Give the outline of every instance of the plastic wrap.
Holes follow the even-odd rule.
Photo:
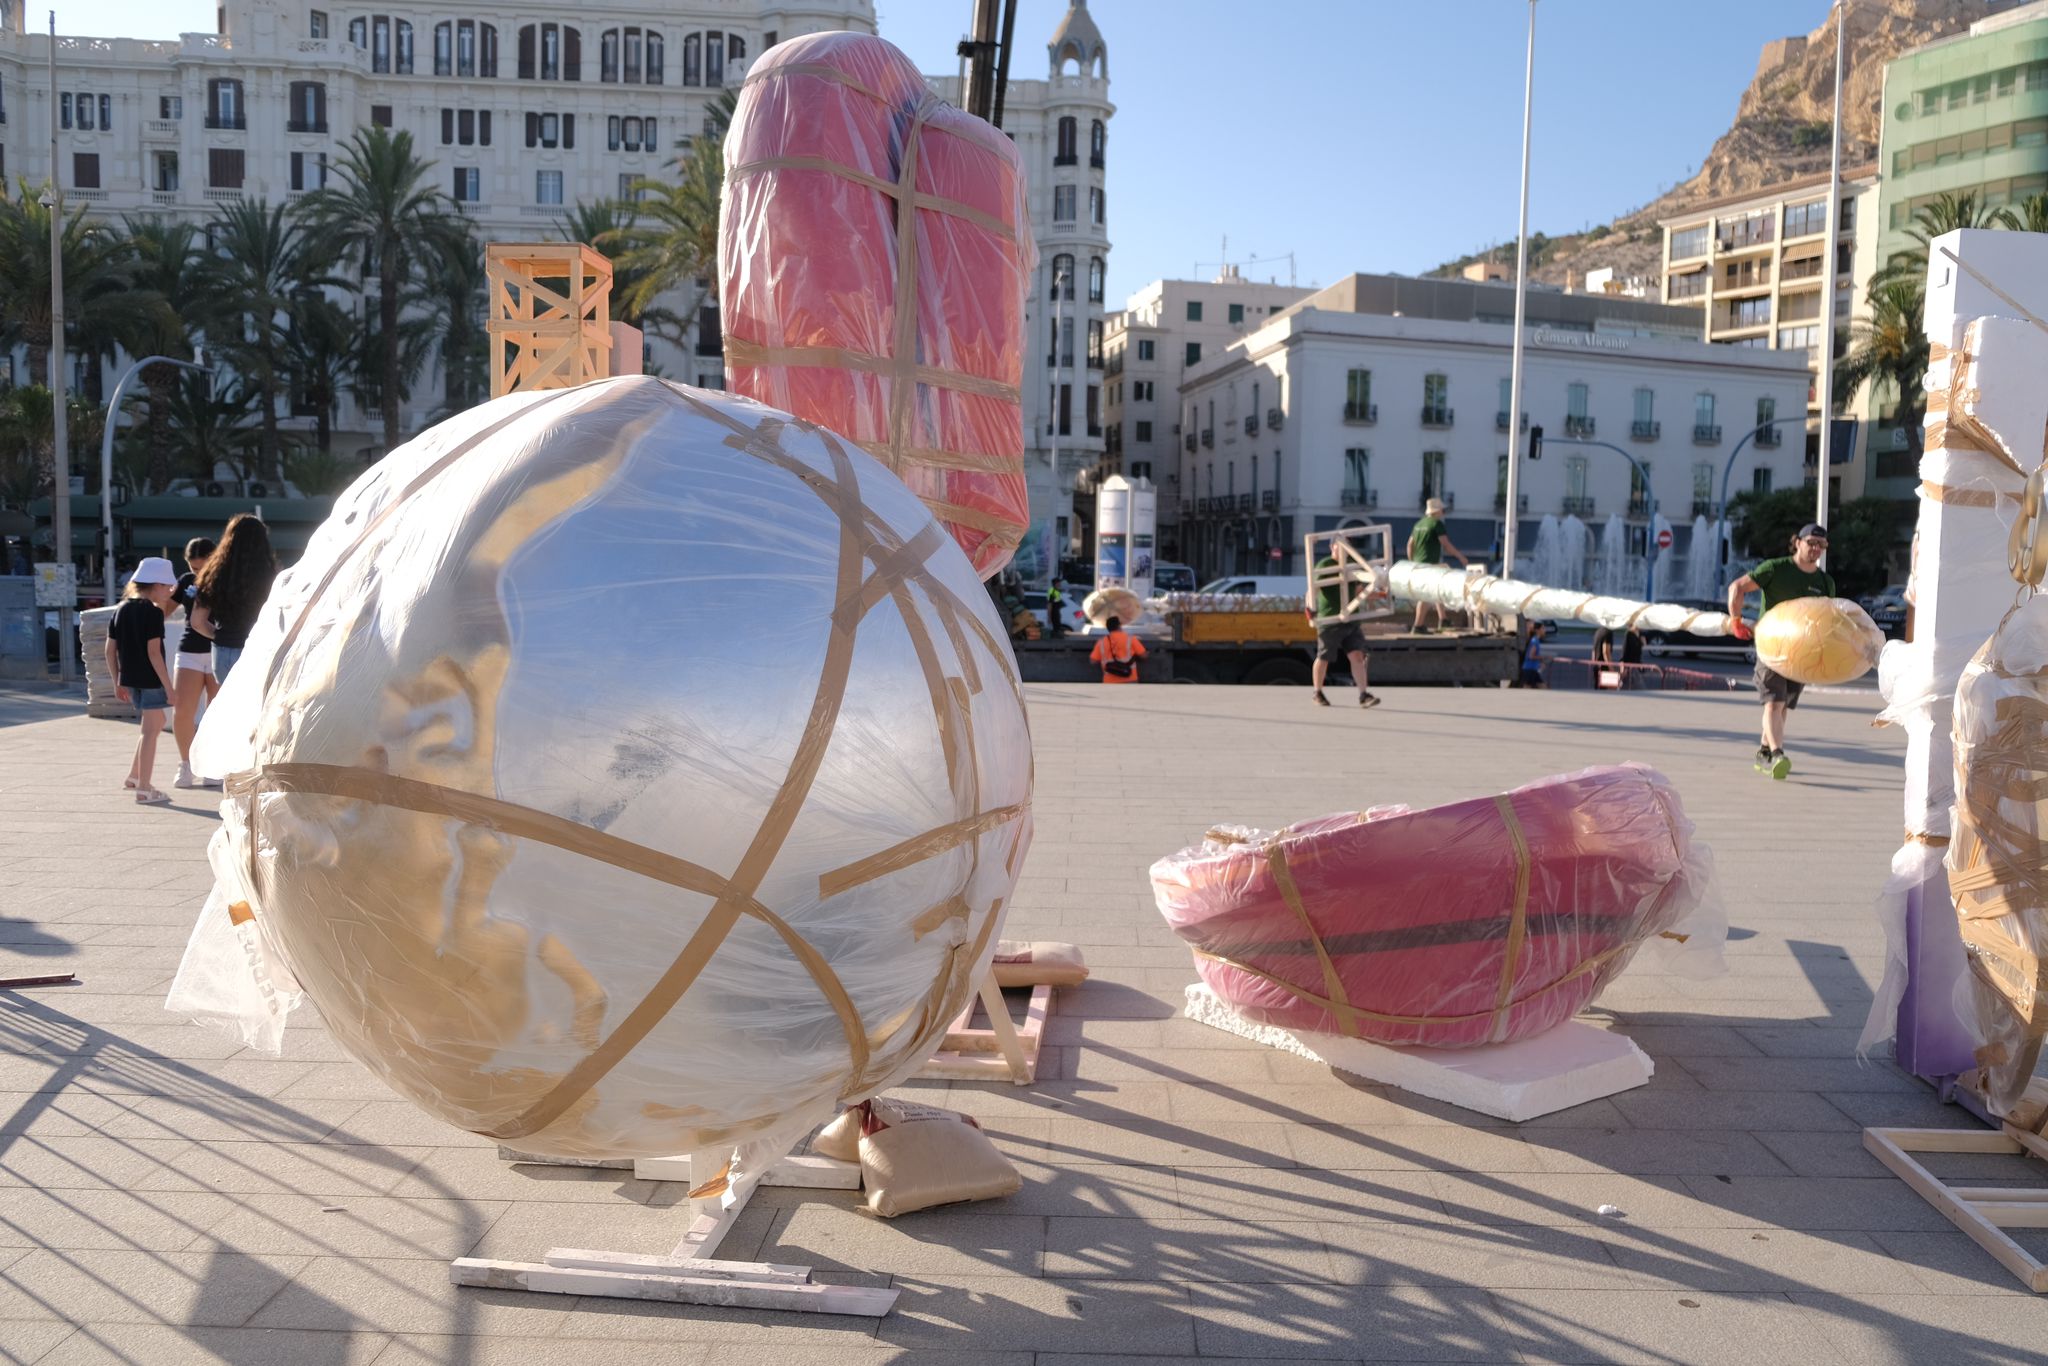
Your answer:
[[[1299,615],[1304,611],[1305,597],[1301,594],[1256,594],[1173,592],[1153,597],[1150,602],[1165,612],[1180,613],[1221,612],[1279,612]]]
[[[1146,612],[1146,602],[1129,589],[1121,587],[1109,587],[1091,592],[1083,602],[1083,615],[1094,626],[1103,628],[1111,617],[1117,618],[1122,625],[1135,624]]]
[[[1198,973],[1225,1003],[1255,1022],[1403,1045],[1465,1047],[1531,1037],[1571,1017],[1648,945],[1664,970],[1704,974],[1720,970],[1727,920],[1712,887],[1711,854],[1693,836],[1674,789],[1654,769],[1629,764],[1545,779],[1507,793],[1418,811],[1392,807],[1322,817],[1273,834],[1228,828],[1152,866],[1158,908],[1177,934],[1194,948]]]
[[[1843,598],[1801,597],[1777,604],[1756,623],[1754,644],[1758,660],[1778,674],[1801,684],[1826,686],[1850,682],[1877,666],[1886,642],[1883,634],[1859,604]]]
[[[1036,259],[1020,157],[1001,131],[935,97],[909,57],[878,37],[837,32],[808,35],[775,46],[754,62],[726,138],[720,252],[725,357],[731,389],[847,435],[897,473],[948,527],[984,578],[1006,566],[1029,523],[1020,404],[1026,290]]]
[[[1722,612],[1703,612],[1677,604],[1652,604],[1625,598],[1601,596],[1574,589],[1551,588],[1491,575],[1469,574],[1465,569],[1403,560],[1394,562],[1389,571],[1390,592],[1400,599],[1498,615],[1515,615],[1529,619],[1582,621],[1616,630],[1688,632],[1704,636],[1728,635],[1728,617]]]
[[[220,903],[241,902],[344,1048],[413,1101],[451,1123],[543,1155],[583,1158],[665,1154],[794,1131],[893,1083],[920,1065],[987,967],[1030,830],[1031,754],[1014,660],[972,566],[916,498],[880,465],[831,434],[745,401],[638,376],[500,399],[448,420],[387,457],[342,495],[301,561],[281,577],[196,743],[200,767],[228,774]],[[194,938],[218,932],[214,902]]]
[[[1956,796],[1946,866],[1969,971],[1963,1013],[1976,1022],[1982,1043],[1977,1052],[1990,1108],[2002,1115],[2024,1096],[2048,1030],[2048,1000],[2043,999],[2043,959],[2048,956],[2048,852],[2041,812],[2048,795],[2048,598],[2033,596],[2014,609],[1966,666],[1957,685],[1953,713]]]

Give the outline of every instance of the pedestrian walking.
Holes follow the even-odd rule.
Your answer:
[[[1406,556],[1410,561],[1425,564],[1441,564],[1445,551],[1456,557],[1461,566],[1469,566],[1469,558],[1450,540],[1441,518],[1446,509],[1441,499],[1433,497],[1426,500],[1424,516],[1414,525],[1407,542]],[[1443,609],[1440,604],[1417,602],[1413,630],[1419,633],[1444,625]],[[1425,614],[1433,614],[1435,626],[1425,627],[1423,623]]]
[[[1835,597],[1834,579],[1818,566],[1828,546],[1826,529],[1817,524],[1806,524],[1792,541],[1791,554],[1762,562],[1729,585],[1727,608],[1734,635],[1743,640],[1753,639],[1753,631],[1743,618],[1743,603],[1750,592],[1761,592],[1763,615],[1782,602],[1806,596]],[[1752,766],[1759,772],[1768,772],[1775,781],[1787,779],[1792,768],[1783,744],[1788,711],[1796,708],[1804,686],[1773,671],[1759,659],[1753,670],[1762,708],[1760,744]]]
[[[229,521],[220,544],[197,579],[196,629],[212,638],[214,673],[223,685],[240,656],[278,571],[266,525],[252,513],[239,513]]]
[[[1106,633],[1091,650],[1090,659],[1102,668],[1102,684],[1133,684],[1139,681],[1136,661],[1147,654],[1143,643],[1123,631],[1120,618],[1111,615],[1106,622]]]
[[[1550,630],[1549,624],[1541,621],[1532,621],[1526,626],[1523,648],[1516,687],[1540,689],[1547,687],[1543,671],[1542,645]]]
[[[116,696],[137,706],[141,731],[124,788],[134,790],[137,805],[167,805],[171,797],[154,787],[153,774],[158,738],[165,726],[168,701],[172,688],[171,672],[164,658],[165,609],[171,602],[178,577],[167,557],[144,557],[130,579],[110,625],[105,654],[107,669],[116,682]]]
[[[1355,621],[1339,621],[1317,628],[1317,649],[1312,668],[1312,702],[1319,707],[1331,705],[1323,690],[1331,664],[1341,660],[1349,661],[1361,708],[1377,707],[1381,700],[1368,691],[1368,659],[1362,627]],[[1346,584],[1335,572],[1339,561],[1332,555],[1316,560],[1315,569],[1332,571],[1328,580],[1318,589],[1311,620],[1335,617],[1343,613],[1346,596]]]
[[[214,675],[213,642],[194,628],[191,620],[196,607],[196,578],[217,545],[212,539],[201,537],[187,541],[184,553],[187,571],[179,577],[173,591],[173,607],[183,607],[187,620],[174,658],[172,727],[180,761],[173,785],[184,790],[205,785],[191,769],[190,753],[202,701],[210,702],[218,693],[219,683]]]
[[[1047,596],[1048,639],[1059,639],[1064,633],[1063,615],[1065,600],[1063,582],[1056,574],[1049,583]]]

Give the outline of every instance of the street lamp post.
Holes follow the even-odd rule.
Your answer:
[[[1559,444],[1599,447],[1615,452],[1628,461],[1640,480],[1646,496],[1650,538],[1646,548],[1646,585],[1644,602],[1655,601],[1654,578],[1657,548],[1654,540],[1658,503],[1648,470],[1626,449],[1615,444],[1584,437],[1552,437],[1545,436],[1544,445]],[[1504,577],[1509,576],[1504,569]]]
[[[1834,0],[1833,13],[1837,30],[1829,190],[1825,219],[1827,235],[1823,258],[1822,327],[1822,349],[1820,383],[1821,438],[1816,467],[1816,522],[1823,528],[1827,526],[1833,399],[1836,259],[1840,226],[1843,78],[1847,0]]]
[[[116,561],[113,519],[112,477],[113,473],[113,447],[120,404],[128,382],[151,364],[167,364],[208,374],[201,351],[199,362],[189,362],[162,355],[152,355],[136,361],[123,374],[114,386],[108,406],[103,432],[101,459],[101,516],[103,543],[103,583],[107,598],[111,600],[115,590]]]
[[[55,15],[52,9],[49,19],[48,57],[51,170],[49,186],[38,199],[50,216],[51,299],[52,313],[48,380],[52,395],[53,449],[52,527],[58,564],[73,565],[67,420],[68,377],[63,300],[62,199],[57,173],[59,150]],[[73,681],[73,624],[76,595],[58,603],[59,682],[67,686]]]
[[[1525,91],[1514,317],[1511,358],[1507,470],[1505,488],[1505,524],[1502,541],[1504,577],[1513,577],[1517,550],[1520,416],[1523,400],[1524,343],[1528,234],[1528,218],[1536,0],[1529,0],[1528,38],[1525,68]]]

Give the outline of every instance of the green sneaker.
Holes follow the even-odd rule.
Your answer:
[[[1760,746],[1753,761],[1753,770],[1760,773],[1769,772],[1772,762],[1772,754],[1770,750]]]
[[[1789,758],[1783,750],[1773,752],[1769,768],[1770,775],[1775,780],[1783,781],[1787,778],[1791,770],[1791,766]]]

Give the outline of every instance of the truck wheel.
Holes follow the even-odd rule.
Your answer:
[[[1305,686],[1311,681],[1310,667],[1306,662],[1284,659],[1276,659],[1263,662],[1247,672],[1243,682],[1249,685],[1270,685]]]

